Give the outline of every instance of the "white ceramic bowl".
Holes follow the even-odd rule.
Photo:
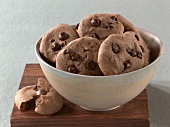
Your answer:
[[[62,71],[55,68],[51,66],[42,59],[39,53],[39,47],[41,40],[40,38],[38,41],[35,47],[35,52],[41,67],[46,77],[53,87],[65,98],[73,103],[94,111],[104,111],[113,109],[128,102],[133,99],[143,91],[146,87],[154,75],[163,52],[163,45],[159,38],[147,31],[140,28],[140,32],[142,37],[148,45],[152,53],[151,56],[153,60],[153,62],[147,66],[139,70],[128,73],[118,75],[110,76],[89,76],[74,74]]]

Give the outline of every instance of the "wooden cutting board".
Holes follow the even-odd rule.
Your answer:
[[[62,110],[55,114],[51,116],[46,116],[40,115],[31,110],[25,111],[19,111],[15,105],[15,103],[13,109],[11,116],[11,127],[149,127],[150,120],[149,117],[147,94],[146,90],[143,91],[143,92],[134,99],[126,104],[121,106],[118,108],[114,110],[110,111],[104,111],[100,112],[96,111],[89,111],[82,108],[66,100],[65,101]],[[28,85],[33,85],[37,83],[37,79],[41,77],[45,79],[45,77],[39,65],[40,64],[27,64],[25,68],[21,82],[19,88],[21,88]]]

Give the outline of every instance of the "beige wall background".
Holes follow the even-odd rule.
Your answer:
[[[89,14],[96,13],[119,13],[125,17],[137,26],[144,29],[150,31],[156,35],[163,41],[165,49],[164,54],[161,60],[160,65],[156,74],[153,79],[149,85],[148,90],[149,106],[151,121],[151,127],[170,127],[170,48],[170,25],[170,1],[168,0],[108,0],[47,0],[4,0],[0,0],[0,127],[10,127],[10,117],[12,110],[14,101],[14,97],[17,91],[22,74],[26,63],[38,63],[34,51],[34,47],[35,43],[39,37],[52,27],[60,23],[76,24],[85,16]]]

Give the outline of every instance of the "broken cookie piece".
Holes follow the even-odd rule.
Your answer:
[[[18,91],[15,97],[15,103],[19,110],[24,111],[30,109],[32,109],[37,113],[44,115],[51,115],[57,112],[62,108],[63,104],[63,99],[61,95],[52,87],[48,81],[42,78],[39,78],[38,81],[37,85],[29,86],[24,87]]]
[[[15,97],[15,103],[19,110],[23,111],[29,109],[35,108],[35,101],[37,94],[36,96],[36,91],[35,89],[36,85],[32,85],[34,86],[28,86],[24,87],[18,91]]]
[[[36,100],[35,102],[36,106],[34,111],[40,114],[44,115],[48,115],[53,114],[57,112],[62,108],[63,104],[63,99],[61,95],[52,87],[48,81],[42,78],[40,78],[39,77],[37,87],[40,89],[37,92],[37,96],[39,96]]]

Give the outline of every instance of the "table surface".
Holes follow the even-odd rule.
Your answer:
[[[0,0],[0,94],[0,127],[10,127],[10,116],[12,111],[14,100],[15,95],[19,86],[22,74],[26,63],[38,63],[34,51],[34,45],[38,38],[52,27],[60,23],[75,24],[79,22],[83,17],[89,14],[96,13],[119,13],[125,17],[138,27],[146,29],[150,31],[159,37],[162,41],[164,45],[165,49],[158,69],[156,74],[148,86],[148,94],[150,115],[151,127],[169,127],[170,125],[170,79],[169,77],[170,73],[170,50],[166,49],[170,46],[169,37],[170,23],[169,25],[170,17],[170,0],[162,0],[158,1],[154,0],[128,0],[130,1],[122,0],[107,0],[103,1],[99,0],[73,0],[75,1],[64,0],[58,1],[60,0],[28,0],[30,1],[22,0]]]
[[[51,116],[44,116],[34,112],[33,110],[28,110],[23,112],[19,111],[15,104],[13,110],[11,117],[11,127],[41,127],[47,125],[48,125],[48,127],[82,127],[114,127],[149,127],[149,117],[148,104],[147,93],[145,89],[144,91],[131,101],[123,105],[122,105],[118,108],[117,109],[106,112],[97,112],[99,111],[94,112],[87,110],[84,109],[72,103],[65,99],[64,104],[61,110],[55,114]],[[38,78],[45,78],[44,74],[43,73],[39,64],[27,64],[25,68],[19,88],[22,88],[31,84],[36,84]]]

